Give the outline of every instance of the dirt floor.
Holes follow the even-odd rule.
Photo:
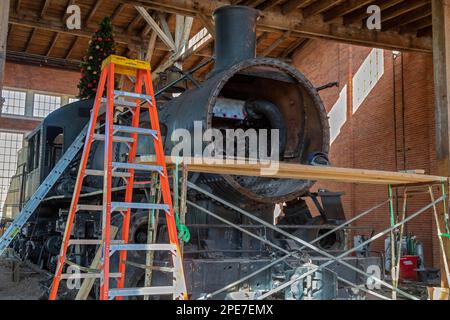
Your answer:
[[[12,262],[9,260],[0,260],[0,300],[38,300],[42,294],[39,284],[40,281],[47,279],[47,275],[35,271],[26,266],[21,265],[19,282],[12,282]]]

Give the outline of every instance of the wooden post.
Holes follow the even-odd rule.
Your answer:
[[[438,170],[440,175],[450,177],[450,134],[449,130],[450,112],[450,0],[432,0],[433,41],[434,82],[435,94],[435,110],[436,132],[436,150]],[[444,245],[448,257],[450,254],[450,243],[449,239],[444,239]],[[442,287],[448,287],[449,285],[445,275],[444,270],[442,270]],[[443,214],[439,214],[439,220],[442,225],[444,218]],[[441,263],[442,267],[445,264]]]
[[[3,98],[1,98],[1,93],[3,88],[6,59],[8,28],[9,12],[10,4],[10,0],[2,0],[0,3],[0,111],[3,105]]]

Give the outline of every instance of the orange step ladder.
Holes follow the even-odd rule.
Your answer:
[[[76,279],[100,278],[100,300],[123,299],[123,297],[172,295],[173,299],[186,300],[187,296],[181,253],[178,240],[178,235],[164,153],[149,63],[113,55],[103,62],[101,75],[95,99],[79,169],[57,266],[50,293],[49,300],[57,299],[58,288],[62,279],[71,279],[71,274],[63,274],[64,265],[75,265],[66,259],[68,247],[72,245],[91,245],[96,244],[101,246],[102,256],[99,269],[78,274]],[[173,285],[169,286],[130,288],[124,288],[125,282],[127,251],[168,251],[172,259]],[[129,232],[132,210],[165,210],[169,244],[129,244]],[[133,203],[133,191],[136,172],[158,172],[163,204]],[[92,210],[102,212],[102,240],[81,240],[71,239],[76,212],[83,210]],[[84,178],[89,175],[103,176],[103,204],[99,206],[78,204]],[[144,165],[135,163],[139,135],[153,136],[156,158],[156,165]],[[104,141],[104,171],[86,169],[92,143],[96,140]],[[118,91],[114,89],[114,79],[116,74],[132,76],[136,77],[135,92]],[[121,202],[113,202],[112,197],[112,177],[120,177],[126,180],[125,200]],[[132,126],[114,125],[114,113],[116,105],[127,108],[132,112]],[[111,240],[111,212],[120,212],[123,216],[121,240]],[[113,143],[125,143],[129,146],[128,163],[113,162]],[[105,90],[106,95],[105,134],[95,133]],[[148,107],[151,129],[139,128],[141,108]],[[120,259],[117,273],[110,273],[110,256],[116,252],[120,252]],[[117,288],[110,288],[111,278],[117,278]],[[141,93],[145,86],[145,94]],[[115,135],[121,132],[121,136]]]

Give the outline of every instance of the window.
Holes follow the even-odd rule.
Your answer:
[[[53,111],[61,107],[61,97],[49,95],[40,94],[36,94],[35,93],[34,98],[33,117],[45,117]]]
[[[68,103],[69,101],[69,104],[76,102],[77,102],[80,100],[76,98],[69,98]]]
[[[2,109],[2,114],[21,115],[25,115],[26,92],[17,91],[9,90],[2,90],[2,97],[5,98],[5,102]]]
[[[6,132],[0,131],[0,216],[3,216],[3,209],[12,176],[15,174],[17,165],[17,155],[18,151],[22,148],[23,138],[23,134],[17,133]]]

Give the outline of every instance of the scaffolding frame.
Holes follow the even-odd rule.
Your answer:
[[[200,299],[209,299],[224,292],[290,258],[299,256],[303,250],[309,249],[328,259],[328,261],[305,273],[281,284],[258,297],[257,300],[263,300],[316,272],[325,269],[334,263],[338,263],[375,282],[391,290],[393,297],[388,297],[358,284],[339,277],[338,280],[352,287],[384,300],[397,300],[397,294],[412,300],[420,299],[399,288],[399,268],[401,253],[401,241],[406,224],[431,208],[436,222],[441,252],[445,265],[445,275],[450,282],[450,278],[444,242],[442,238],[441,223],[438,216],[438,205],[443,203],[444,215],[448,217],[446,202],[448,198],[445,186],[449,184],[449,179],[442,177],[442,196],[435,199],[433,191],[433,186],[437,185],[436,180],[429,183],[389,185],[389,194],[388,199],[359,214],[325,233],[312,241],[308,242],[296,237],[280,228],[265,221],[250,212],[246,211],[223,199],[203,189],[191,182],[183,183],[181,193],[185,195],[188,189],[194,190],[228,207],[238,214],[245,216],[266,228],[270,229],[302,245],[298,250],[289,251],[266,239],[210,211],[190,201],[185,197],[181,199],[181,206],[191,206],[244,233],[275,249],[283,255],[257,270],[211,293],[205,295]],[[369,239],[352,248],[345,251],[337,256],[332,255],[326,251],[314,245],[326,237],[338,231],[343,229],[387,204],[391,215],[391,226],[373,236]],[[395,257],[391,261],[391,284],[348,263],[344,259],[351,254],[381,238],[387,234],[391,234],[391,251]],[[407,217],[407,203],[408,195],[407,190],[426,187],[432,201]],[[394,197],[392,188],[404,188],[404,201],[401,219],[396,222],[393,217],[393,207]],[[183,173],[183,177],[187,177],[189,166],[184,164],[180,169]],[[396,234],[401,234],[398,242]]]

